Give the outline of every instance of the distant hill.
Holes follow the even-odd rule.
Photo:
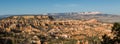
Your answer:
[[[120,15],[106,14],[99,12],[70,12],[66,13],[53,13],[39,14],[22,14],[25,15],[45,15],[52,16],[56,19],[60,20],[71,19],[83,20],[96,19],[99,21],[103,22],[107,22],[111,23],[116,22],[120,22],[119,18],[120,20]],[[11,16],[15,16],[13,15],[0,15],[0,19],[5,18]]]
[[[74,13],[50,13],[47,15],[52,15],[53,16],[57,19],[64,19],[62,20],[67,19],[74,19],[83,20],[96,19],[99,21],[103,22],[107,22],[111,23],[116,22],[120,22],[119,18],[120,20],[120,15],[106,14],[98,12],[99,13],[95,12],[97,13],[91,12],[79,12],[81,13],[77,12],[72,12]]]

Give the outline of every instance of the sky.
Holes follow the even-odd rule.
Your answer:
[[[120,0],[0,0],[0,15],[4,15],[17,14],[35,14],[50,13],[57,13],[72,12],[85,12],[96,11],[104,13],[113,14],[120,14]]]

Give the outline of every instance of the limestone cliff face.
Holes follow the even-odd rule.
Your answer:
[[[66,39],[70,40],[73,39],[78,41],[78,40],[82,41],[80,40],[84,41],[88,42],[88,43],[93,40],[93,41],[97,39],[101,40],[101,36],[105,34],[109,34],[109,36],[114,36],[111,34],[111,30],[110,30],[112,26],[112,24],[108,23],[103,23],[99,22],[95,19],[87,20],[89,21],[79,20],[55,20],[50,16],[42,15],[44,16],[35,15],[37,16],[13,16],[6,18],[2,20],[0,20],[0,34],[4,36],[1,36],[1,38],[8,37],[16,38],[16,37],[22,41],[20,42],[16,42],[18,43],[22,43],[26,41],[27,39],[31,44],[34,40],[31,39],[35,36],[36,36],[41,40],[37,40],[42,42],[41,43],[45,42],[49,43],[53,42],[54,43],[53,41],[57,39]],[[33,41],[29,41],[29,39],[31,40]],[[5,34],[6,32],[7,34],[7,35]],[[60,43],[62,43],[61,41]]]

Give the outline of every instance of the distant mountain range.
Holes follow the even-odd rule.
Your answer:
[[[103,22],[107,22],[111,23],[116,22],[120,22],[119,18],[120,20],[120,15],[109,14],[105,14],[100,12],[73,12],[69,13],[49,13],[47,14],[53,16],[57,19],[64,19],[62,20],[67,19],[74,19],[83,20],[96,19],[99,21]]]
[[[119,18],[120,20],[120,15],[106,14],[99,12],[70,12],[68,13],[53,13],[39,14],[25,14],[28,15],[47,15],[52,16],[56,19],[64,20],[65,19],[74,19],[83,20],[96,19],[99,21],[104,22],[110,22],[111,23],[116,22],[120,22]],[[0,15],[0,19],[3,18],[5,18],[11,16],[15,16],[13,15],[2,15],[1,17]]]

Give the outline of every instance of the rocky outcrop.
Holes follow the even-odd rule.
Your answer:
[[[110,30],[112,26],[112,24],[108,23],[102,23],[96,20],[97,19],[85,20],[54,20],[53,17],[44,15],[42,16],[34,15],[36,16],[13,16],[0,20],[0,31],[1,29],[0,34],[1,36],[0,37],[11,37],[15,40],[12,41],[16,40],[15,44],[16,43],[19,43],[32,44],[33,42],[39,44],[45,43],[43,44],[56,43],[66,43],[66,44],[68,43],[64,41],[66,40],[73,41],[73,40],[75,41],[77,40],[77,44],[79,44],[80,41],[84,41],[86,43],[90,43],[97,39],[97,40],[99,40],[94,42],[99,42],[101,39],[102,35],[107,34],[109,34],[109,36],[114,36],[111,34],[111,30]],[[76,44],[76,43],[72,43],[75,44]],[[30,42],[31,40],[32,42]],[[15,38],[17,39],[14,39]],[[20,41],[22,42],[19,42]]]

